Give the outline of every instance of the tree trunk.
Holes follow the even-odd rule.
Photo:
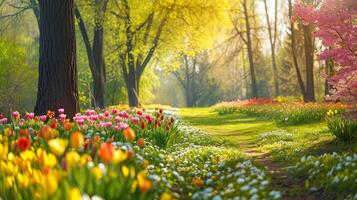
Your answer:
[[[304,101],[306,101],[306,91],[304,83],[302,77],[300,69],[298,64],[296,52],[295,35],[295,31],[293,22],[290,20],[290,27],[291,32],[290,36],[291,42],[291,49],[294,66],[297,74],[298,83],[303,97]],[[289,9],[289,20],[292,16],[292,5],[291,0],[288,1]]]
[[[268,7],[267,4],[267,0],[263,0],[264,4],[266,19],[269,37],[269,40],[271,49],[272,65],[272,69],[274,78],[274,82],[275,96],[279,96],[279,81],[276,63],[275,49],[277,33],[277,0],[275,0],[274,11],[275,11],[274,16],[274,34],[272,33],[272,29],[269,17]]]
[[[311,27],[310,25],[306,26],[303,25],[304,39],[305,58],[306,68],[306,102],[311,102],[315,101],[314,82],[314,74],[313,70],[314,62],[314,43],[312,34]]]
[[[325,80],[325,95],[328,95],[330,91],[332,88],[330,84],[328,83],[328,79],[332,76],[333,72],[333,69],[334,65],[333,60],[329,59],[325,61],[325,77],[326,75]]]
[[[254,64],[253,54],[251,36],[251,31],[248,13],[247,8],[247,4],[246,0],[243,0],[243,5],[245,18],[246,32],[247,40],[248,56],[250,68],[251,85],[252,91],[252,96],[253,98],[257,98],[258,96],[258,90],[256,80]]]
[[[127,83],[126,81],[129,104],[130,107],[139,107],[139,92],[138,88],[139,84],[138,85],[138,80],[132,79],[130,79]]]
[[[79,22],[78,24],[86,49],[89,65],[91,71],[93,83],[93,93],[92,104],[94,107],[98,107],[103,109],[105,106],[104,98],[105,90],[105,69],[103,51],[103,31],[102,27],[95,27],[94,32],[93,47],[91,44],[86,27],[83,20],[81,16],[80,10],[75,6],[75,15]]]
[[[94,60],[96,69],[98,73],[94,76],[93,81],[93,89],[95,106],[100,108],[104,108],[105,106],[104,93],[105,95],[105,81],[106,83],[105,76],[106,78],[105,72],[105,68],[103,52],[103,43],[104,37],[103,30],[100,26],[100,28],[96,28],[94,32],[93,49]]]
[[[37,99],[35,109],[36,115],[46,114],[48,110],[56,111],[60,108],[64,108],[68,117],[72,118],[79,110],[77,76],[76,53],[75,28],[73,11],[74,7],[74,3],[73,0],[40,0],[40,24],[39,75]]]

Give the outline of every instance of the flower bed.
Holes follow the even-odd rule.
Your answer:
[[[323,188],[334,196],[335,199],[357,199],[357,153],[350,153],[340,154],[334,153],[332,154],[324,154],[324,155],[315,157],[315,156],[302,157],[300,161],[293,167],[293,171],[296,176],[304,177],[305,181],[305,185],[308,189],[313,190],[318,190],[319,188]]]
[[[214,106],[214,110],[220,114],[226,114],[236,112],[245,114],[251,116],[260,117],[268,119],[273,119],[280,123],[293,124],[297,124],[322,121],[326,118],[326,113],[330,110],[337,110],[339,113],[352,107],[341,103],[334,104],[330,103],[306,103],[294,101],[295,102],[285,102],[277,101],[266,99],[252,99],[250,100],[241,100],[230,102],[226,102],[220,103]]]
[[[77,199],[81,198],[86,199],[92,198],[103,199],[160,199],[165,200],[174,198],[183,199],[223,199],[236,197],[255,198],[280,198],[280,193],[269,188],[269,177],[265,174],[263,169],[257,167],[238,152],[225,146],[225,141],[214,140],[209,136],[181,124],[173,113],[160,110],[145,112],[141,110],[122,111],[115,109],[101,113],[91,110],[76,115],[71,123],[67,118],[63,109],[59,109],[57,118],[54,112],[50,112],[46,115],[38,116],[28,113],[22,117],[19,112],[14,112],[11,121],[1,116],[0,123],[0,196],[5,199]]]

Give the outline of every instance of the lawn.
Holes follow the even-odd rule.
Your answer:
[[[194,126],[215,137],[222,138],[226,140],[240,151],[258,163],[267,166],[267,169],[273,176],[275,187],[285,192],[286,197],[301,199],[310,198],[320,199],[323,198],[332,198],[328,195],[324,196],[324,191],[317,191],[305,193],[306,184],[310,182],[303,177],[297,178],[286,178],[290,176],[290,168],[298,163],[302,157],[310,156],[320,156],[326,153],[330,153],[334,152],[341,153],[352,153],[357,151],[357,147],[356,143],[345,143],[337,142],[334,136],[330,132],[327,127],[326,122],[313,122],[305,124],[292,125],[282,124],[275,121],[235,112],[235,113],[220,115],[212,108],[182,108],[179,112],[184,121]]]

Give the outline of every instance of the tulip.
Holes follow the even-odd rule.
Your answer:
[[[52,153],[54,153],[57,157],[62,156],[67,146],[67,141],[59,138],[55,138],[57,139],[53,139],[48,142],[48,144]]]
[[[20,118],[20,113],[17,111],[16,111],[12,113],[13,118],[17,119]]]
[[[24,151],[30,148],[31,142],[30,140],[24,137],[23,137],[18,140],[17,147],[18,147],[20,151]]]
[[[144,139],[143,138],[139,138],[137,141],[137,145],[141,148],[144,148],[145,144]]]
[[[123,133],[125,138],[128,142],[132,142],[134,141],[136,136],[134,130],[129,127],[128,127],[124,129]]]
[[[141,192],[147,192],[152,186],[152,182],[146,178],[146,174],[145,171],[141,171],[137,176],[138,185]]]
[[[64,110],[65,109],[61,108],[59,109],[58,110],[59,115],[60,114],[64,114]]]
[[[81,148],[84,144],[84,137],[82,133],[77,131],[77,132],[72,133],[70,137],[70,143],[71,147],[76,148],[74,149],[78,149]]]
[[[103,143],[100,148],[99,151],[99,155],[102,160],[106,162],[111,161],[114,155],[114,146],[110,143]]]

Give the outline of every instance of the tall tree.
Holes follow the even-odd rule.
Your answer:
[[[245,44],[247,48],[247,52],[249,64],[249,73],[251,81],[251,93],[253,98],[257,98],[258,96],[258,89],[256,77],[255,73],[254,56],[253,48],[252,35],[252,31],[250,19],[251,16],[248,10],[248,5],[247,0],[242,0],[240,1],[243,15],[244,21],[245,30],[243,31],[238,27],[239,25],[238,20],[239,22],[239,18],[234,20],[232,20],[237,35],[239,35]]]
[[[117,51],[121,69],[126,85],[129,103],[130,107],[135,107],[139,105],[139,88],[140,80],[144,72],[156,54],[166,51],[164,56],[170,57],[182,49],[187,39],[193,36],[200,41],[199,37],[204,33],[212,30],[203,29],[201,26],[212,28],[211,23],[219,23],[215,19],[217,14],[216,10],[222,7],[217,7],[218,1],[191,0],[173,1],[168,0],[150,1],[146,1],[134,0],[130,1],[126,0],[116,0],[111,2],[111,14],[115,23],[111,23],[111,28],[115,30],[113,40]],[[163,60],[167,58],[160,58]]]
[[[296,35],[295,31],[294,22],[292,19],[293,14],[292,1],[290,0],[288,0],[289,11],[290,27],[290,36],[291,44],[290,44],[293,62],[294,67],[296,71],[298,83],[303,97],[304,101],[306,101],[306,92],[305,85],[303,80],[302,75],[297,58],[296,41]]]
[[[273,72],[274,80],[275,96],[279,96],[279,83],[278,70],[276,64],[276,57],[275,53],[276,49],[277,31],[277,23],[278,21],[277,16],[277,12],[278,4],[277,0],[274,1],[274,16],[273,27],[272,27],[269,15],[268,7],[267,2],[269,0],[263,0],[264,4],[265,16],[266,16],[267,28],[269,36],[269,40],[271,49],[272,68]]]
[[[73,117],[79,110],[77,79],[76,50],[74,15],[74,0],[39,0],[40,10],[40,46],[39,50],[40,54],[39,59],[39,74],[37,100],[35,110],[36,115],[46,114],[48,110],[56,111],[60,108],[64,108],[69,117]]]
[[[105,93],[106,73],[104,58],[104,29],[103,22],[107,8],[107,0],[93,0],[94,18],[93,42],[91,43],[88,32],[87,27],[82,17],[82,15],[78,6],[75,6],[75,15],[78,20],[79,29],[81,33],[83,41],[85,45],[86,50],[90,69],[92,75],[93,83],[93,93],[92,104],[94,107],[105,108],[105,101],[104,97]]]

